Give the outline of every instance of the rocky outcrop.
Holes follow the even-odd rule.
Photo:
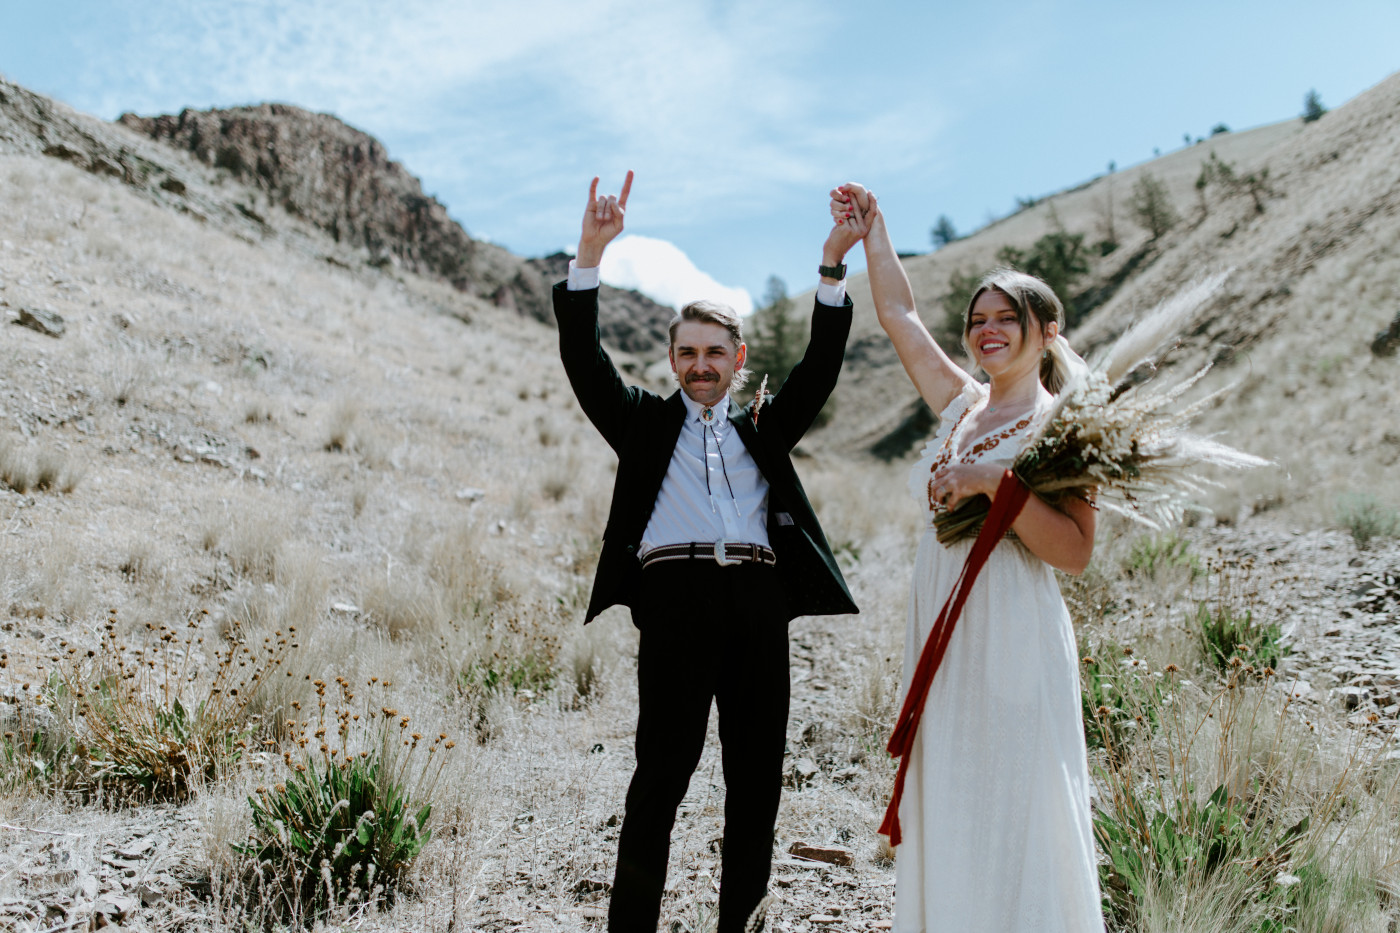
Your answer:
[[[415,273],[442,277],[458,288],[544,321],[552,320],[549,286],[566,273],[567,257],[554,256],[526,261],[490,243],[473,239],[399,162],[393,161],[380,141],[334,117],[281,103],[147,117],[124,113],[119,124],[188,153],[207,166],[224,171],[260,192],[268,202],[330,235],[337,243],[363,252],[374,265],[398,265]],[[639,353],[654,352],[663,342],[672,311],[635,292],[603,288],[600,319],[605,339],[616,348]]]
[[[349,265],[357,253],[365,263],[382,268],[396,267],[449,281],[461,290],[551,324],[550,286],[566,274],[567,255],[528,260],[470,236],[400,163],[391,160],[381,142],[333,117],[280,103],[151,117],[124,114],[114,126],[0,78],[0,154],[37,154],[66,161],[85,171],[123,182],[161,205],[222,226],[248,241],[275,241],[323,256],[338,265]],[[636,292],[603,287],[600,297],[600,326],[608,346],[638,354],[656,355],[666,344],[666,328],[673,311]]]
[[[669,344],[669,325],[675,313],[672,308],[659,304],[637,291],[619,289],[604,285],[600,294],[599,328],[604,342],[609,346],[636,354],[656,354]],[[544,257],[528,260],[529,265],[548,283],[558,282],[566,277],[570,255],[561,252]]]
[[[507,302],[503,289],[519,304],[536,305],[541,300],[535,289],[511,282],[509,254],[471,238],[436,199],[425,194],[418,180],[390,157],[381,142],[334,117],[283,104],[264,104],[210,111],[183,110],[179,114],[143,117],[128,113],[118,118],[121,125],[189,153],[204,164],[227,171],[236,179],[260,191],[272,203],[329,234],[335,241],[365,250],[372,262],[398,264],[411,271],[441,276],[462,289]]]

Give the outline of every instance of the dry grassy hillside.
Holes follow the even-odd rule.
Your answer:
[[[375,699],[412,717],[413,729],[457,743],[428,798],[440,814],[409,899],[379,922],[384,929],[430,929],[558,904],[563,928],[586,922],[594,910],[575,888],[609,876],[614,826],[629,772],[634,632],[617,611],[586,630],[579,626],[611,489],[613,456],[585,422],[562,375],[554,330],[428,279],[326,261],[312,230],[304,250],[156,202],[120,179],[39,154],[0,156],[0,674],[0,927],[36,930],[50,920],[125,923],[128,929],[226,929],[243,915],[273,908],[247,890],[233,845],[249,837],[248,795],[283,779],[279,748],[296,748],[283,719],[316,703],[315,680],[375,686]],[[189,710],[210,697],[222,651],[268,639],[287,641],[276,677],[260,686],[236,718],[214,724],[256,746],[206,773],[199,755],[166,745],[170,688]],[[805,470],[833,540],[855,553],[885,527],[913,532],[909,522],[846,492],[843,475],[812,459]],[[166,645],[163,656],[119,703],[84,707],[80,685],[96,690],[106,669]],[[860,825],[883,792],[881,771],[853,782],[848,804],[797,819]],[[842,667],[870,681],[875,712],[889,702],[886,629],[859,634],[882,663]],[[101,735],[104,711],[157,714],[154,728]],[[717,799],[697,786],[693,846],[707,847]],[[57,338],[18,324],[33,311],[60,315],[66,330]],[[714,900],[693,873],[680,894],[704,913]],[[799,657],[834,648],[832,630],[800,637]],[[162,673],[166,659],[191,676],[185,688]],[[153,793],[131,773],[164,774]],[[139,767],[116,754],[145,749]]]
[[[0,156],[0,888],[0,930],[188,931],[305,928],[392,931],[601,930],[632,754],[636,637],[624,611],[579,627],[611,486],[613,458],[571,399],[549,327],[433,281],[348,261],[314,228],[260,230],[235,206],[253,194],[215,172],[186,179],[186,197],[76,159],[21,147]],[[1085,657],[1081,671],[1109,928],[1116,931],[1378,930],[1400,920],[1400,768],[1393,738],[1400,725],[1400,550],[1394,513],[1343,531],[1301,531],[1268,512],[1240,522],[1143,535],[1107,522],[1089,573],[1063,583]],[[882,749],[897,707],[908,580],[920,517],[904,491],[904,468],[838,454],[821,442],[797,464],[863,613],[798,620],[791,626],[793,698],[768,929],[787,932],[889,929],[894,855],[875,831],[894,773]],[[724,781],[712,735],[678,818],[664,910],[667,933],[714,930]],[[1379,157],[1395,116],[1375,106],[1367,129],[1354,102],[1297,137],[1328,135],[1371,170],[1373,191],[1392,192],[1394,167]],[[42,101],[25,133],[61,135],[75,151],[120,154],[97,122]],[[1328,389],[1378,385],[1380,365],[1309,359],[1296,378],[1348,378]],[[847,371],[850,397],[901,383],[863,342]],[[1174,268],[1169,260],[1243,207],[1225,203],[1194,231],[1174,231],[1142,277]],[[1292,186],[1227,241],[1321,199]],[[1394,199],[1348,225],[1334,219],[1335,235],[1374,246]],[[1341,250],[1317,262],[1284,301],[1342,275]],[[376,787],[406,787],[408,805],[330,776],[367,773]],[[856,405],[844,402],[828,434],[849,444]],[[49,337],[17,321],[59,314],[64,333]],[[160,153],[137,140],[131,166],[156,165]],[[1308,172],[1279,158],[1280,181],[1299,185]],[[1084,329],[1118,321],[1111,302]],[[296,841],[332,841],[303,858]]]
[[[1282,470],[1251,480],[1259,506],[1313,499],[1307,510],[1327,509],[1338,492],[1368,488],[1400,500],[1394,465],[1400,457],[1400,362],[1372,355],[1368,345],[1400,312],[1400,79],[1397,74],[1310,125],[1294,120],[1241,133],[1226,134],[1061,193],[932,254],[905,260],[921,311],[930,324],[941,323],[950,274],[989,269],[1002,245],[1026,247],[1052,227],[1052,211],[1066,230],[1100,239],[1111,187],[1119,249],[1093,261],[1088,284],[1113,286],[1113,294],[1068,336],[1082,350],[1093,350],[1152,306],[1204,273],[1234,268],[1222,297],[1206,309],[1181,364],[1218,361],[1213,386],[1240,379],[1244,384],[1208,416],[1206,424],[1248,449],[1281,461]],[[915,398],[871,314],[853,340],[854,359],[842,385],[842,403],[872,416],[831,425],[829,441],[864,448],[895,427]],[[1135,179],[1148,172],[1165,183],[1183,220],[1156,242],[1130,220],[1127,203]],[[1268,187],[1259,212],[1249,194],[1228,192],[1217,184],[1208,189],[1204,214],[1193,184],[1210,153],[1233,165],[1238,176],[1268,168]],[[851,296],[868,308],[869,289],[862,277],[852,282]],[[885,204],[887,212],[906,210],[904,205]]]

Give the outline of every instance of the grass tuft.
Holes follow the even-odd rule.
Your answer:
[[[1364,493],[1343,495],[1338,500],[1336,508],[1336,518],[1339,524],[1349,532],[1360,549],[1366,549],[1373,540],[1396,537],[1400,532],[1400,512],[1386,505],[1373,495]]]
[[[65,654],[53,657],[57,667],[52,680],[55,699],[68,704],[76,721],[84,789],[110,804],[187,799],[202,782],[215,780],[242,757],[257,723],[249,708],[262,686],[280,670],[289,651],[296,646],[294,629],[266,636],[261,645],[251,646],[235,634],[224,646],[215,648],[213,671],[199,668],[191,659],[203,651],[202,614],[191,618],[182,628],[148,623],[146,635],[154,641],[154,646],[130,648],[119,634],[114,610],[97,648],[84,652],[61,641]]]

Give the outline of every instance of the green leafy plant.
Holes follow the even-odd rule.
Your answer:
[[[295,723],[300,732],[292,742],[297,751],[283,750],[289,776],[272,787],[261,786],[249,800],[252,816],[251,838],[234,849],[256,860],[255,884],[264,886],[271,896],[265,898],[278,915],[297,921],[315,919],[333,906],[391,902],[404,886],[412,864],[431,837],[432,796],[448,751],[456,746],[444,733],[426,743],[422,734],[410,731],[410,719],[391,707],[372,708],[367,696],[392,685],[372,678],[361,708],[353,711],[354,694],[347,680],[336,678],[342,695],[328,726],[325,682],[317,680],[318,713],[315,719]]]
[[[1090,748],[1102,748],[1113,754],[1121,754],[1132,736],[1142,730],[1155,731],[1160,724],[1165,696],[1157,676],[1146,670],[1145,665],[1132,663],[1132,649],[1106,644],[1101,651],[1102,661],[1081,646],[1081,710],[1086,742]]]
[[[1281,658],[1287,655],[1291,649],[1281,643],[1282,634],[1279,625],[1255,623],[1252,609],[1239,610],[1226,604],[1219,604],[1212,608],[1207,602],[1200,602],[1197,607],[1194,619],[1196,637],[1206,660],[1219,670],[1227,670],[1237,659],[1240,663],[1253,665],[1256,669],[1277,668]]]
[[[1124,562],[1124,569],[1130,574],[1156,579],[1160,571],[1172,568],[1185,568],[1193,580],[1206,572],[1202,562],[1191,550],[1189,540],[1174,532],[1167,532],[1159,535],[1144,535],[1134,541]]]
[[[1152,886],[1166,880],[1190,883],[1223,872],[1236,873],[1240,898],[1257,906],[1272,900],[1279,918],[1285,914],[1290,892],[1275,881],[1280,866],[1287,863],[1294,847],[1308,830],[1309,816],[1284,827],[1251,812],[1247,800],[1230,794],[1228,786],[1221,784],[1202,805],[1188,793],[1173,800],[1170,807],[1149,812],[1136,797],[1129,797],[1114,808],[1097,811],[1093,826],[1096,841],[1106,860],[1100,865],[1100,882],[1108,918],[1119,923],[1131,922]],[[1260,930],[1285,929],[1260,925]]]
[[[532,696],[537,696],[547,691],[553,686],[556,674],[549,660],[539,655],[529,654],[522,657],[513,657],[497,655],[473,661],[459,676],[458,687],[462,692],[490,692],[505,690],[517,695],[527,692]]]

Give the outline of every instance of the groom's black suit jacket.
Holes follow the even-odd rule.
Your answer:
[[[553,301],[559,328],[561,355],[570,383],[586,415],[619,457],[614,490],[586,622],[616,603],[633,607],[640,588],[641,567],[637,552],[687,414],[680,390],[666,397],[624,383],[601,344],[598,326],[598,289],[569,291],[563,282],[554,287]],[[796,616],[858,612],[791,462],[791,450],[811,426],[836,384],[852,319],[852,305],[848,297],[843,308],[816,303],[808,348],[779,391],[763,404],[755,426],[751,405],[741,407],[731,396],[730,419],[769,485],[768,533],[789,608],[788,620]]]

